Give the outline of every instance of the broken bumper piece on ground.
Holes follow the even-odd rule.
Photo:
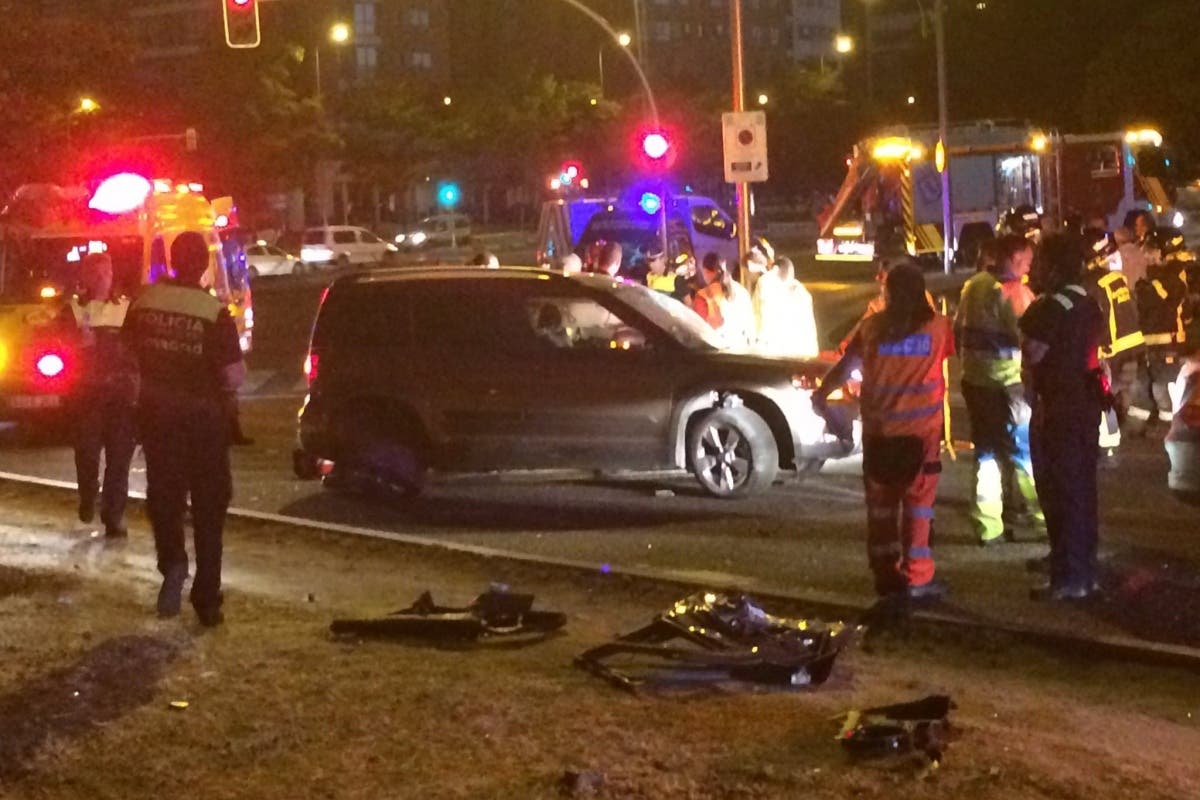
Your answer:
[[[509,593],[506,589],[491,588],[466,607],[450,607],[437,605],[428,591],[424,592],[413,605],[382,618],[370,619],[338,619],[331,624],[332,634],[377,638],[409,638],[445,642],[476,642],[493,638],[532,643],[549,637],[565,626],[567,616],[558,612],[532,610],[534,595]]]
[[[847,712],[838,738],[844,749],[854,758],[875,758],[921,756],[934,766],[941,763],[946,743],[952,731],[948,718],[950,711],[956,707],[951,699],[944,695],[933,695],[916,701]]]
[[[688,596],[645,626],[580,654],[575,664],[623,689],[634,691],[647,686],[715,685],[730,682],[788,688],[823,684],[829,676],[836,658],[850,638],[851,629],[842,623],[778,617],[766,613],[745,595],[726,595],[709,592]]]

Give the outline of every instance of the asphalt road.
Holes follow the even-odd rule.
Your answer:
[[[319,483],[296,481],[289,469],[296,415],[303,393],[300,371],[309,329],[325,276],[261,280],[256,289],[256,348],[250,359],[251,377],[243,404],[243,425],[257,444],[233,451],[237,507],[590,564],[599,568],[647,570],[717,586],[732,585],[857,604],[872,600],[865,564],[860,464],[849,459],[801,482],[789,479],[760,496],[736,503],[706,498],[688,476],[522,474],[437,477],[423,496],[403,507],[323,490]],[[1165,487],[1166,458],[1159,441],[1129,442],[1119,470],[1103,472],[1102,533],[1114,602],[1087,608],[1049,608],[1029,602],[1025,562],[1046,552],[1045,544],[1023,531],[1024,542],[983,550],[974,543],[966,515],[970,489],[970,458],[948,459],[939,495],[935,547],[940,573],[955,591],[947,610],[971,618],[1112,636],[1127,634],[1200,645],[1200,546],[1194,510],[1177,504]],[[811,283],[823,331],[845,328],[875,289],[865,268],[839,276],[818,275]],[[67,480],[73,479],[72,455],[66,447],[32,443],[11,435],[0,442],[0,471]],[[132,488],[142,489],[144,474],[139,455]],[[961,408],[956,414],[956,439],[964,437]]]

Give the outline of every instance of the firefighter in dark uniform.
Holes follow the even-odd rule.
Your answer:
[[[138,390],[137,366],[121,334],[129,304],[128,298],[113,296],[113,266],[108,254],[96,253],[87,256],[81,264],[81,289],[64,311],[65,321],[75,330],[80,364],[80,377],[70,398],[75,430],[74,452],[79,496],[79,519],[87,524],[93,522],[100,493],[100,461],[103,452],[105,466],[100,516],[107,539],[120,539],[127,536],[124,517],[127,500],[129,471],[135,448],[135,406]]]
[[[1115,260],[1119,251],[1116,240],[1104,231],[1087,230],[1085,234],[1087,266],[1083,286],[1100,307],[1104,323],[1101,332],[1099,353],[1101,366],[1111,384],[1115,405],[1101,420],[1099,443],[1102,452],[1109,457],[1105,461],[1113,466],[1115,451],[1121,440],[1120,431],[1125,422],[1130,402],[1130,394],[1136,381],[1138,365],[1144,350],[1144,341],[1132,288]]]
[[[1140,434],[1155,423],[1170,426],[1173,416],[1168,387],[1176,380],[1180,367],[1180,352],[1186,341],[1188,287],[1183,236],[1170,229],[1149,234],[1162,259],[1148,265],[1146,277],[1138,282],[1135,291],[1141,327],[1146,347],[1140,363],[1128,415],[1130,433]]]
[[[188,573],[184,523],[190,493],[197,569],[189,598],[202,625],[211,626],[221,623],[221,570],[223,525],[232,490],[228,449],[230,442],[229,418],[224,398],[241,385],[245,372],[236,327],[225,305],[201,286],[210,263],[210,248],[201,234],[184,231],[171,244],[171,264],[175,279],[151,285],[131,306],[125,327],[139,362],[141,378],[139,421],[147,470],[147,505],[154,532],[159,572],[164,576],[157,606],[160,617],[179,614],[183,586]]]
[[[1034,598],[1059,601],[1085,599],[1095,591],[1095,560],[1098,541],[1097,426],[1107,393],[1097,355],[1103,321],[1100,309],[1084,288],[1084,246],[1077,236],[1059,233],[1044,240],[1037,265],[1038,283],[1046,289],[1021,318],[1023,375],[1032,407],[1031,450],[1035,481],[1051,544],[1049,585],[1034,590]]]

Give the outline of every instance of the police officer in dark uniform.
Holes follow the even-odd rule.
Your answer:
[[[1018,324],[1022,333],[1023,377],[1032,406],[1031,455],[1038,497],[1043,510],[1051,545],[1049,585],[1034,590],[1034,598],[1058,601],[1087,599],[1095,590],[1095,560],[1098,541],[1097,426],[1108,393],[1098,361],[1098,348],[1103,322],[1100,308],[1083,287],[1084,246],[1077,236],[1059,233],[1044,240],[1036,269],[1044,293],[1029,307]]]
[[[139,363],[141,378],[139,420],[147,469],[147,503],[155,537],[159,572],[164,576],[156,607],[161,617],[178,615],[189,567],[183,527],[190,493],[197,569],[189,597],[201,623],[209,627],[222,622],[221,567],[223,525],[232,490],[228,449],[230,442],[229,418],[224,398],[239,387],[246,374],[235,324],[224,304],[200,286],[210,265],[210,248],[201,233],[183,232],[171,244],[171,263],[175,279],[151,285],[131,306],[125,326]]]
[[[103,490],[100,515],[108,539],[121,539],[127,536],[124,515],[127,502],[129,471],[135,448],[135,406],[138,390],[137,366],[121,334],[129,304],[126,298],[113,295],[113,264],[107,254],[96,253],[87,255],[81,265],[81,289],[64,311],[68,324],[75,330],[81,374],[70,398],[75,430],[74,452],[79,496],[79,519],[87,524],[93,522],[100,488],[100,465],[102,452],[104,457]]]

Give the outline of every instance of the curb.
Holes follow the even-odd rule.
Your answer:
[[[931,631],[981,636],[998,634],[1050,652],[1184,670],[1200,674],[1200,648],[1139,640],[1120,636],[1082,636],[1033,627],[981,621],[934,610],[918,609],[911,614],[911,623]],[[331,523],[231,506],[227,516],[241,520],[274,524],[317,532],[342,534],[486,559],[500,560],[537,567],[548,567],[587,574],[639,580],[662,585],[677,586],[688,592],[715,587],[699,583],[683,571],[628,567],[617,568],[584,560],[540,556],[496,548],[338,523]],[[850,620],[861,618],[873,608],[857,600],[835,595],[801,595],[758,588],[751,584],[739,587],[759,600],[804,607],[822,616]],[[0,481],[77,492],[77,485],[73,482],[0,471]],[[145,502],[144,492],[129,492],[130,499]]]

